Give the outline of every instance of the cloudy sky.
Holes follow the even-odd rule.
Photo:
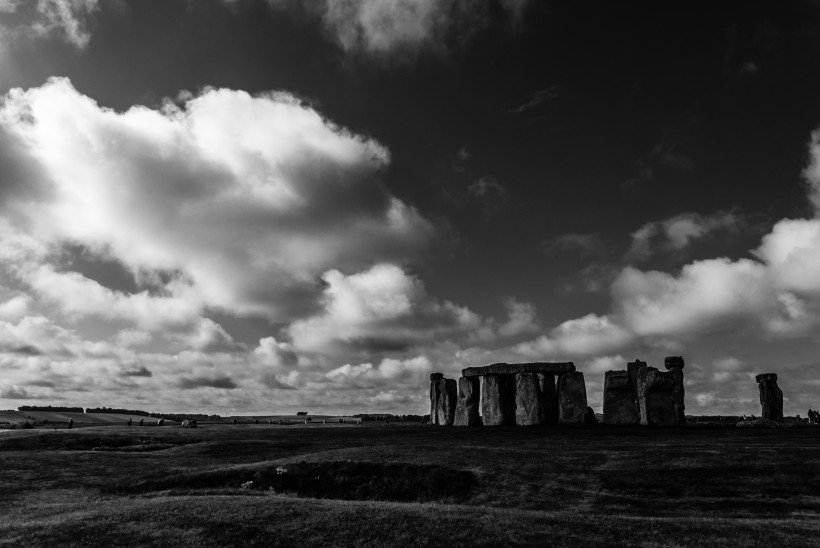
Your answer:
[[[817,2],[566,2],[502,0],[0,0],[0,409],[35,403],[218,413],[425,413],[430,371],[457,377],[461,368],[503,361],[572,361],[585,373],[590,403],[600,412],[603,373],[637,357],[659,367],[665,355],[684,355],[688,413],[760,413],[755,373],[777,372],[788,415],[820,406],[820,6]]]

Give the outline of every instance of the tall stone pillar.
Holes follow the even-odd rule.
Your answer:
[[[524,426],[554,423],[557,416],[555,412],[555,406],[557,402],[553,375],[529,372],[515,374],[516,384],[515,392],[516,402],[516,424]]]
[[[636,407],[636,396],[628,369],[619,371],[606,371],[605,376],[603,410],[605,424],[620,425],[630,425],[638,423],[638,415]]]
[[[677,420],[674,395],[676,380],[673,374],[662,372],[653,367],[640,367],[637,381],[640,425],[671,426],[678,424]]]
[[[481,393],[482,422],[486,426],[509,425],[515,425],[515,376],[511,374],[488,374],[483,377]]]
[[[683,373],[684,363],[682,356],[669,356],[665,358],[665,367],[674,380],[673,395],[675,414],[677,424],[681,426],[686,425],[685,407],[685,396],[684,377]]]
[[[454,425],[459,426],[481,426],[481,418],[479,413],[480,401],[480,377],[460,377],[458,380],[456,409],[455,414]]]
[[[636,415],[639,419],[640,415],[638,397],[638,389],[637,384],[638,374],[641,368],[647,367],[647,363],[636,358],[633,362],[627,362],[627,369],[635,398],[635,409]]]
[[[454,422],[456,403],[456,381],[452,379],[445,379],[441,373],[431,373],[430,396],[431,405],[430,424],[433,425],[452,426]]]
[[[584,424],[587,411],[587,398],[585,386],[584,376],[582,372],[575,371],[562,374],[558,377],[557,389],[559,404],[559,422],[563,424]]]
[[[783,395],[781,390],[777,384],[777,374],[771,373],[766,374],[760,374],[755,377],[759,387],[760,401],[762,409],[761,413],[763,418],[779,422],[783,422]]]
[[[442,373],[430,373],[430,425],[439,425],[438,420],[438,415],[437,411],[438,405],[438,401],[440,397],[440,391],[438,381],[442,380],[444,377]]]

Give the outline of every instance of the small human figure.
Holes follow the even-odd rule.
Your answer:
[[[139,426],[144,426],[144,419],[140,419],[139,424]]]
[[[127,424],[128,427],[132,426],[132,419],[129,417]]]
[[[269,418],[268,423],[270,425],[272,425],[272,420],[273,419]]]
[[[237,424],[237,420],[235,417],[233,420],[233,425],[236,425]]]
[[[68,429],[71,429],[73,426],[73,418],[70,418],[68,422]]]
[[[259,424],[259,420],[257,419],[256,418],[255,424]]]

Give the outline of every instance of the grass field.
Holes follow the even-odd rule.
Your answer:
[[[201,428],[98,426],[69,430],[20,430],[0,432],[0,545],[110,545],[449,546],[548,545],[575,546],[817,546],[820,538],[820,428],[804,427],[772,430],[696,427],[673,429],[599,427],[583,428],[447,428],[394,423],[366,423],[360,426],[316,423],[287,426],[206,424]]]

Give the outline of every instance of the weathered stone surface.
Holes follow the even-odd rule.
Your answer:
[[[759,383],[764,380],[770,380],[776,382],[777,382],[778,378],[777,374],[775,373],[762,373],[764,374],[760,374],[756,375],[755,380]]]
[[[640,423],[644,425],[671,426],[678,424],[675,406],[674,392],[677,379],[670,373],[662,372],[653,367],[641,367],[638,372],[637,389]]]
[[[682,356],[667,356],[664,360],[665,369],[669,370],[673,368],[677,368],[684,369],[684,361]]]
[[[558,377],[557,389],[559,404],[559,422],[563,424],[583,424],[585,420],[587,407],[587,397],[583,372],[572,372],[566,373]]]
[[[629,374],[630,381],[632,384],[633,391],[635,395],[635,402],[636,416],[639,412],[637,398],[638,391],[637,386],[637,382],[638,374],[639,370],[643,367],[647,367],[647,363],[643,361],[637,359],[632,362],[628,362],[627,366],[627,370]]]
[[[459,426],[481,426],[481,418],[479,413],[480,407],[480,377],[459,377],[457,387],[457,398],[454,425]]]
[[[597,425],[598,421],[596,415],[594,411],[591,407],[587,407],[585,417],[585,421],[584,421],[586,425]]]
[[[550,363],[544,362],[536,362],[532,363],[518,363],[514,364],[502,363],[497,363],[482,367],[470,367],[462,370],[462,375],[465,377],[490,375],[493,374],[508,374],[512,375],[517,374],[524,373],[561,374],[575,371],[575,365],[571,362]]]
[[[762,411],[762,418],[779,422],[783,422],[783,395],[781,390],[777,384],[777,374],[762,374],[756,376],[759,388],[760,400]]]
[[[430,390],[429,394],[430,400],[430,425],[439,425],[438,418],[437,410],[440,393],[439,380],[434,380],[430,382]]]
[[[436,410],[438,424],[444,426],[452,426],[454,423],[457,394],[457,382],[453,379],[443,379],[435,381],[438,385],[438,391],[439,395]]]
[[[516,399],[516,424],[524,426],[533,425],[554,424],[557,420],[557,401],[554,376],[540,373],[522,373],[515,375],[516,383],[515,395]]]
[[[515,375],[492,374],[483,376],[481,394],[482,421],[485,426],[510,425],[515,424],[515,406],[516,402],[515,391]]]
[[[197,422],[195,418],[190,420],[183,420],[182,425],[183,428],[187,428],[194,429],[198,428]]]
[[[636,394],[633,388],[633,384],[628,369],[618,371],[606,371],[605,376],[603,410],[605,424],[620,425],[631,425],[638,423],[638,414],[636,404]]]
[[[669,368],[668,374],[673,378],[674,382],[673,393],[674,409],[677,425],[681,426],[686,425],[685,406],[685,391],[683,369],[678,367]]]
[[[443,373],[437,372],[430,374],[430,382],[435,381],[443,379],[444,377]]]

